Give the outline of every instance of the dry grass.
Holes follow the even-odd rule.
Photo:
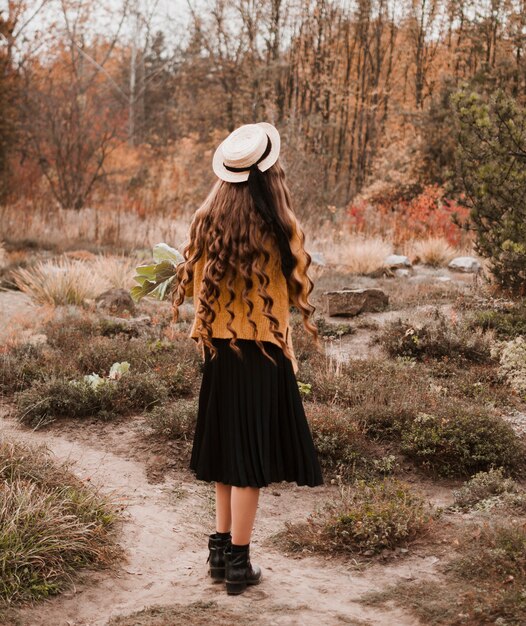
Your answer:
[[[74,304],[79,306],[89,299],[93,299],[109,288],[122,288],[127,289],[132,286],[134,270],[138,262],[135,258],[99,256],[92,261],[62,257],[55,261],[38,262],[33,267],[15,269],[12,274],[16,284],[21,291],[27,294],[38,304],[62,305]]]
[[[109,532],[116,517],[116,508],[108,499],[98,494],[69,471],[68,465],[58,465],[43,446],[36,448],[0,439],[0,568],[0,607],[26,600],[46,597],[58,593],[69,586],[77,569],[88,566],[108,566],[122,551],[113,545]]]
[[[369,605],[382,605],[389,601],[412,610],[424,623],[434,626],[519,626],[526,623],[526,604],[524,600],[524,591],[526,580],[525,556],[526,544],[526,531],[523,519],[510,519],[470,524],[462,528],[457,536],[451,534],[443,540],[451,544],[452,558],[443,560],[438,566],[440,577],[398,582],[387,588],[361,595],[360,602]]]
[[[92,264],[93,272],[98,276],[101,281],[105,280],[109,287],[127,289],[131,288],[134,284],[133,277],[138,263],[136,259],[123,256],[98,256]]]
[[[191,215],[184,217],[176,217],[169,215],[154,215],[148,218],[143,218],[134,211],[99,210],[88,208],[78,211],[56,210],[30,210],[25,207],[14,205],[0,209],[0,229],[6,241],[32,243],[37,243],[39,247],[52,247],[60,251],[75,249],[85,245],[120,247],[128,250],[146,247],[150,248],[157,243],[164,241],[176,247],[180,246],[185,240]]]
[[[65,258],[54,262],[39,262],[33,267],[26,269],[19,269],[13,272],[14,279],[19,289],[30,296],[36,302],[40,304],[62,305],[73,304],[77,305],[82,304],[87,299],[94,298],[105,290],[105,285],[101,286],[100,279],[92,270],[89,264],[84,262]]]
[[[433,237],[424,240],[420,240],[413,242],[412,247],[413,256],[420,262],[431,267],[437,267],[446,266],[456,255],[456,250],[443,238],[437,237]]]
[[[359,236],[348,236],[338,241],[336,241],[332,238],[319,243],[317,249],[322,251],[328,262],[334,264],[345,265],[347,271],[356,274],[370,274],[382,268],[386,257],[391,254],[393,249],[391,244],[383,239],[376,237],[367,238]]]

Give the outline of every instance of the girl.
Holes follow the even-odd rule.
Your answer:
[[[305,238],[292,209],[290,196],[279,160],[280,138],[277,128],[267,123],[244,125],[233,132],[218,146],[213,159],[213,168],[218,180],[194,217],[183,253],[185,260],[177,266],[177,289],[174,296],[174,317],[186,296],[194,296],[195,316],[190,335],[201,346],[204,364],[190,466],[197,479],[216,483],[216,532],[209,536],[209,573],[215,581],[226,580],[227,594],[238,594],[261,580],[261,569],[250,562],[249,547],[261,488],[273,482],[286,481],[313,487],[324,483],[296,380],[297,364],[293,348],[289,323],[289,309],[292,304],[302,313],[304,326],[313,336],[319,349],[318,331],[310,319],[316,309],[308,299],[314,285],[306,273],[312,260],[304,248]]]

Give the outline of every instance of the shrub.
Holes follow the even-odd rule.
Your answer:
[[[510,385],[522,398],[526,399],[526,340],[521,336],[505,343],[501,349],[499,373],[506,379]]]
[[[422,412],[402,433],[401,450],[425,469],[439,476],[464,476],[502,466],[511,473],[518,475],[522,474],[524,462],[524,446],[509,424],[500,418],[482,411],[463,412],[463,408],[452,405],[448,406],[449,415],[444,414],[440,417]]]
[[[11,351],[0,354],[0,390],[4,393],[13,393],[24,389],[31,385],[34,381],[43,379],[45,376],[47,361],[42,347],[29,344],[25,344],[13,347]],[[53,367],[53,363],[49,363],[49,367]]]
[[[501,310],[489,309],[473,312],[468,318],[471,328],[481,328],[484,330],[494,330],[496,335],[500,339],[513,339],[522,335],[526,335],[526,303],[522,302],[508,309]]]
[[[346,335],[353,334],[356,332],[355,328],[350,324],[346,323],[342,323],[336,324],[332,323],[328,323],[324,317],[317,317],[315,321],[318,331],[321,336],[330,338],[339,337]]]
[[[0,569],[0,604],[12,604],[26,600],[42,598],[60,592],[72,582],[75,571],[83,567],[108,565],[123,552],[113,545],[110,533],[117,513],[110,502],[90,489],[66,467],[53,462],[44,447],[29,447],[4,441],[0,442]]]
[[[340,498],[329,502],[320,513],[311,515],[306,523],[294,524],[287,524],[284,532],[279,536],[290,550],[297,551],[304,550],[370,556],[401,545],[406,545],[428,529],[432,518],[423,499],[411,491],[408,485],[392,478],[368,482],[360,480],[351,487],[343,488]]]
[[[463,325],[448,320],[441,314],[437,313],[433,322],[419,326],[400,319],[387,325],[380,337],[379,341],[391,356],[415,358],[419,360],[430,359],[449,359],[482,363],[491,361],[491,348],[489,340],[480,333],[473,332]]]
[[[341,407],[315,403],[310,403],[306,406],[308,419],[319,458],[325,473],[339,476],[345,480],[353,478],[361,473],[371,470],[374,466],[372,459],[374,452],[372,446],[354,420],[349,410]]]
[[[400,433],[413,418],[425,407],[442,405],[443,401],[430,387],[427,374],[418,363],[393,362],[372,359],[355,361],[350,364],[342,364],[337,372],[322,361],[304,364],[302,378],[312,384],[312,401],[338,405],[348,409],[353,420],[369,437],[388,440],[399,438]]]
[[[42,329],[47,338],[48,343],[51,347],[65,351],[70,351],[77,348],[81,345],[100,333],[100,322],[98,317],[89,311],[72,306],[56,307],[52,318],[46,321]]]
[[[311,402],[306,405],[307,416],[318,455],[325,474],[345,480],[350,480],[360,476],[366,476],[380,470],[375,461],[380,461],[377,450],[364,434],[363,430],[354,419],[350,410],[336,405],[330,405]]]
[[[301,367],[303,362],[307,361],[318,360],[322,355],[316,346],[315,341],[311,334],[304,328],[302,317],[298,312],[292,311],[290,315],[290,324],[295,355],[299,365]]]
[[[375,194],[369,198],[371,202],[361,202],[352,204],[347,211],[352,232],[380,233],[394,243],[395,246],[400,246],[417,238],[440,237],[445,239],[452,245],[458,246],[462,240],[462,231],[455,222],[464,223],[469,212],[467,208],[446,197],[445,188],[438,185],[429,185],[423,188],[406,190],[402,188],[402,192]]]
[[[511,478],[505,476],[503,468],[491,469],[487,472],[478,472],[458,490],[454,490],[453,494],[455,498],[453,506],[465,510],[473,509],[482,510],[487,510],[497,506],[508,506],[526,511],[526,493],[518,483]]]
[[[195,427],[198,408],[198,403],[196,399],[189,400],[180,400],[171,405],[157,406],[149,413],[146,419],[147,424],[151,427],[154,433],[173,440],[190,440],[193,435]]]
[[[524,227],[524,189],[526,185],[526,169],[523,164],[526,151],[526,109],[500,90],[486,103],[478,94],[460,90],[452,100],[459,128],[459,144],[457,155],[459,178],[465,190],[470,212],[471,223],[476,232],[476,250],[482,256],[490,260],[491,270],[498,284],[504,289],[518,295],[526,295],[526,231]]]
[[[144,361],[146,360],[149,350],[148,343],[142,339],[129,339],[118,336],[110,337],[94,336],[88,341],[84,341],[78,345],[75,356],[76,363],[79,371],[86,374],[93,373],[101,375],[107,373],[114,362],[128,361],[131,365],[133,371],[144,369]]]
[[[155,374],[159,381],[165,385],[172,396],[187,395],[194,391],[201,367],[198,354],[192,340],[160,341],[149,341],[142,338],[123,339],[121,335],[117,337],[95,337],[79,349],[76,356],[78,369],[84,373],[96,373],[100,375],[107,373],[114,362],[128,361],[131,365],[131,372],[150,373]]]
[[[164,401],[167,394],[166,389],[153,374],[128,373],[117,381],[104,381],[95,387],[88,382],[54,378],[35,383],[32,387],[19,393],[15,397],[19,420],[35,428],[40,427],[53,421],[58,417],[80,418],[94,416],[108,419],[137,410],[144,410]]]

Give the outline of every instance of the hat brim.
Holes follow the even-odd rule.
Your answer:
[[[221,179],[227,182],[243,182],[249,179],[249,170],[238,172],[229,171],[225,166],[223,162],[222,146],[224,142],[222,142],[217,148],[214,154],[213,161],[213,169],[215,174]],[[280,151],[280,136],[278,131],[272,124],[265,122],[261,122],[257,124],[262,127],[270,139],[271,143],[271,149],[268,155],[258,165],[259,171],[265,171],[271,167],[278,159]]]

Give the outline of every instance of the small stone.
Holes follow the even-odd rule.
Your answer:
[[[412,264],[410,260],[407,256],[401,255],[397,255],[393,254],[386,257],[384,261],[384,266],[392,269],[407,268],[411,268]]]
[[[399,268],[395,269],[394,273],[396,277],[406,278],[410,276],[411,275],[411,271],[409,269],[405,268]]]
[[[475,257],[469,256],[463,257],[456,257],[449,263],[448,268],[454,271],[459,271],[469,273],[476,273],[480,271],[481,267],[480,263]]]

